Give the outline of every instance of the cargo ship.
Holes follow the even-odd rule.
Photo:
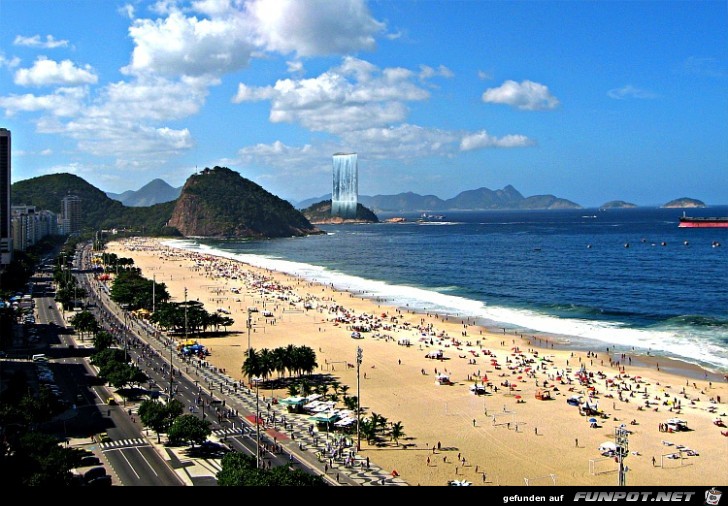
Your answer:
[[[728,217],[689,217],[684,214],[679,219],[679,227],[688,228],[728,228]]]

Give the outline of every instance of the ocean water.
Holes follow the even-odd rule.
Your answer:
[[[401,223],[323,225],[326,235],[258,241],[170,241],[169,245],[221,255],[336,286],[401,307],[452,315],[494,328],[557,338],[573,348],[603,351],[606,345],[622,351],[673,357],[723,373],[728,372],[728,229],[678,229],[679,209],[639,208],[635,209],[459,212],[446,213],[442,222],[416,223],[417,214],[398,214],[412,221]],[[689,215],[728,216],[728,206],[689,211]],[[381,213],[380,220],[394,216]]]

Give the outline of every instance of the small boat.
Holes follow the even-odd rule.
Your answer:
[[[728,228],[728,217],[687,217],[684,211],[682,216],[679,219],[679,228]]]
[[[421,223],[434,222],[441,222],[445,220],[445,216],[443,215],[434,214],[422,213],[418,219],[417,222]]]

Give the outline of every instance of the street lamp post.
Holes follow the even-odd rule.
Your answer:
[[[156,278],[156,274],[154,274],[153,277],[152,296],[153,297],[152,304],[152,313],[156,312],[155,311],[155,304],[156,296],[155,298]]]
[[[357,427],[356,425],[357,433],[357,451],[360,451],[360,427],[361,409],[360,386],[360,366],[362,362],[363,355],[363,351],[361,347],[357,347],[356,361],[357,367]]]
[[[255,415],[256,433],[256,468],[259,469],[260,467],[260,428],[259,405],[259,382],[261,378],[257,377],[253,377],[251,380],[255,382],[256,392],[256,411]]]

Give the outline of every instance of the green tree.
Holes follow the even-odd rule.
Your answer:
[[[392,425],[391,431],[390,435],[395,442],[398,447],[399,444],[399,439],[405,435],[403,428],[403,424],[400,420]]]
[[[309,474],[299,469],[292,469],[288,466],[278,466],[269,470],[260,469],[256,468],[256,457],[236,452],[229,452],[221,459],[221,469],[216,476],[218,485],[239,487],[252,486],[325,486],[326,484],[321,476]]]
[[[101,351],[110,348],[114,341],[112,335],[105,331],[98,331],[93,339],[93,343],[94,347],[97,351]]]
[[[175,419],[183,413],[184,407],[180,401],[176,400],[172,400],[166,404],[153,400],[144,400],[139,407],[138,413],[143,424],[157,432],[158,442],[161,442],[161,433],[168,431]]]
[[[101,328],[93,314],[87,311],[82,311],[69,319],[69,322],[80,332],[83,337],[83,332],[90,332],[94,334]]]
[[[210,424],[209,420],[202,420],[190,414],[187,414],[176,417],[168,430],[168,436],[171,443],[176,444],[184,442],[188,442],[194,447],[195,443],[200,444],[206,440],[211,433]]]

